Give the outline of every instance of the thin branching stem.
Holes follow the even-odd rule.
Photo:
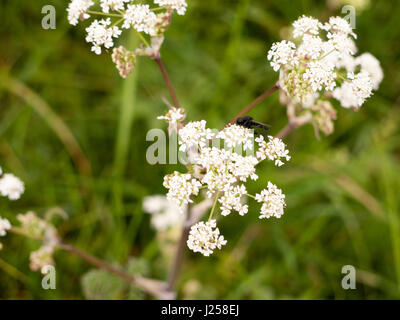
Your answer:
[[[163,78],[165,82],[169,92],[174,105],[174,107],[175,107],[179,108],[180,106],[176,93],[168,74],[166,69],[159,56],[157,57],[154,58],[154,59],[158,66],[162,74]]]
[[[239,118],[245,115],[250,111],[257,105],[270,95],[279,89],[279,85],[277,82],[273,87],[269,89],[259,96],[248,105],[241,110],[227,125],[232,124]]]

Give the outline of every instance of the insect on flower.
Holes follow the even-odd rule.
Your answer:
[[[254,121],[252,117],[250,116],[243,116],[245,117],[241,117],[236,120],[236,124],[244,127],[250,129],[262,129],[263,134],[265,137],[266,133],[267,132],[264,132],[270,128],[270,126],[265,124],[264,124]]]

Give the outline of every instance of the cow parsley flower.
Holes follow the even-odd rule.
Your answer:
[[[281,139],[272,137],[273,136],[268,136],[269,141],[267,142],[265,141],[263,136],[258,136],[255,141],[259,144],[259,148],[256,153],[257,159],[263,160],[267,158],[272,161],[275,161],[275,166],[281,166],[285,163],[281,160],[285,159],[288,162],[291,158],[285,144]]]
[[[291,122],[299,118],[308,119],[307,121],[316,124],[325,134],[333,131],[333,121],[336,117],[336,111],[319,109],[328,106],[320,102],[332,97],[336,98],[344,108],[358,108],[372,95],[372,91],[377,89],[384,76],[378,60],[369,53],[362,54],[358,57],[353,56],[358,52],[354,41],[357,37],[348,21],[340,17],[331,17],[328,22],[322,23],[312,17],[303,16],[293,23],[293,36],[296,40],[295,44],[285,40],[273,44],[268,54],[268,59],[273,69],[280,72],[279,77],[279,86],[282,90],[281,95],[281,101],[294,111],[287,112]]]
[[[182,225],[183,220],[183,216],[180,212],[180,208],[173,202],[169,200],[163,195],[152,195],[144,198],[143,203],[143,210],[151,214],[151,224],[156,230],[160,231],[164,231],[171,227]],[[186,206],[184,204],[183,208],[184,212],[186,210]]]
[[[176,10],[179,15],[184,15],[186,11],[187,5],[186,0],[154,0],[154,3],[159,5],[160,6],[166,6],[170,7],[175,10]]]
[[[165,116],[161,116],[157,117],[157,119],[162,120],[166,120],[168,123],[173,124],[184,120],[185,118],[185,113],[184,109],[181,108],[171,107]]]
[[[244,150],[251,150],[253,147],[254,131],[245,127],[234,124],[232,124],[219,132],[216,136],[217,140],[219,138],[224,140],[225,144],[225,147],[230,148],[234,148],[238,145],[242,145]]]
[[[7,197],[11,200],[15,200],[19,199],[22,194],[23,194],[25,189],[24,187],[24,183],[18,178],[12,174],[8,173],[5,173],[0,179],[0,191],[1,195]]]
[[[206,120],[200,120],[202,121],[190,122],[184,127],[179,131],[179,142],[180,146],[179,151],[185,151],[193,147],[204,148],[207,144],[208,140],[212,138],[213,136],[211,129],[206,128]]]
[[[336,34],[341,34],[346,36],[350,35],[354,37],[355,39],[358,36],[354,33],[352,28],[348,21],[340,17],[330,17],[329,22],[325,23],[326,24],[321,25],[321,29],[323,29],[331,33]]]
[[[108,49],[114,46],[113,38],[118,38],[122,31],[116,26],[110,26],[111,24],[110,18],[98,20],[94,20],[90,26],[86,29],[87,33],[86,40],[88,43],[92,43],[92,47],[91,50],[97,54],[101,54],[101,45]]]
[[[323,52],[323,42],[321,38],[320,37],[306,34],[303,36],[303,40],[301,44],[298,49],[298,54],[309,59],[318,59],[321,55],[322,50]]]
[[[78,24],[78,20],[83,20],[88,18],[91,16],[87,13],[88,9],[95,3],[91,0],[72,0],[69,4],[67,9],[68,15],[68,20],[71,25],[76,25]]]
[[[355,75],[351,73],[349,76],[352,80],[351,82],[346,82],[339,88],[333,92],[333,96],[340,101],[342,106],[347,108],[352,107],[356,108],[361,107],[365,100],[371,96],[373,88],[373,83],[369,75],[365,70]]]
[[[55,263],[53,258],[54,248],[53,246],[45,245],[44,245],[35,251],[31,251],[29,259],[30,259],[30,266],[31,270],[36,271],[38,271],[41,270],[43,274],[43,268],[48,265],[54,265]]]
[[[303,76],[304,79],[308,80],[314,92],[322,90],[323,88],[326,90],[332,91],[336,84],[335,79],[337,74],[333,71],[335,66],[318,61],[311,61]]]
[[[221,196],[218,200],[221,204],[221,215],[226,216],[230,214],[232,210],[237,211],[241,216],[245,215],[248,211],[248,205],[243,203],[243,197],[247,195],[247,191],[245,185],[237,185],[224,192],[223,196]]]
[[[157,21],[157,17],[155,13],[151,11],[149,5],[141,4],[129,4],[123,16],[125,20],[122,27],[128,29],[132,27],[139,32],[143,32],[150,35],[155,35],[156,33],[155,26]]]
[[[304,35],[316,35],[319,33],[319,29],[321,24],[318,19],[317,19],[303,15],[302,17],[301,17],[293,23],[294,30],[293,31],[293,35],[295,39]]]
[[[271,61],[270,63],[274,70],[274,71],[278,71],[282,65],[289,65],[293,66],[298,64],[298,59],[295,54],[295,49],[296,47],[294,43],[290,41],[282,40],[284,41],[274,43],[268,53],[267,59]]]
[[[216,220],[211,220],[207,222],[201,221],[191,227],[191,228],[187,242],[188,248],[195,252],[199,252],[205,256],[208,256],[213,253],[214,250],[218,248],[219,250],[224,244],[225,246],[227,242],[221,234],[220,236],[220,232],[216,225]]]
[[[6,235],[7,231],[11,229],[11,225],[8,219],[0,217],[0,236],[2,236],[2,237]]]
[[[176,171],[172,174],[168,175],[164,177],[164,181],[163,185],[169,190],[167,194],[167,199],[175,202],[179,207],[182,212],[185,205],[189,203],[194,202],[189,198],[193,195],[197,195],[199,192],[199,187],[201,187],[201,183],[197,180],[193,178],[190,174],[183,174]]]
[[[102,10],[105,13],[109,13],[111,9],[111,11],[120,11],[125,9],[125,3],[128,3],[132,1],[130,0],[101,0],[100,3]]]
[[[255,198],[258,202],[262,203],[261,212],[259,219],[274,217],[279,218],[284,214],[284,209],[286,205],[285,200],[285,196],[282,192],[282,190],[277,188],[277,186],[268,181],[267,189],[262,190],[260,194],[256,194]]]
[[[361,71],[364,71],[368,73],[372,82],[373,88],[373,90],[377,90],[383,78],[383,73],[379,60],[375,58],[372,54],[368,53],[363,53],[354,60],[354,64],[361,67]]]
[[[256,167],[259,162],[265,159],[273,160],[277,166],[283,165],[283,160],[290,160],[289,152],[281,139],[270,136],[268,142],[264,141],[264,136],[259,136],[255,140],[258,144],[257,156],[240,154],[245,150],[235,147],[242,144],[246,150],[254,151],[254,131],[241,126],[233,125],[225,128],[215,135],[206,126],[206,120],[190,122],[184,127],[178,130],[180,149],[193,154],[191,161],[188,165],[188,173],[175,172],[164,177],[164,186],[168,189],[167,198],[181,207],[193,201],[192,197],[199,194],[200,189],[205,189],[207,197],[214,197],[214,202],[209,219],[211,219],[215,210],[219,207],[222,216],[227,216],[233,211],[237,211],[242,216],[248,213],[249,207],[246,201],[247,197],[260,199],[247,193],[244,183],[248,179],[257,180]],[[219,237],[219,229],[213,230],[216,221],[212,220],[207,223],[201,222],[193,226],[187,243],[190,249],[196,252],[200,252],[205,255],[211,254],[216,247],[220,248],[217,243],[225,244],[225,239]],[[262,206],[261,216],[266,215],[266,210],[272,211],[272,204],[265,199],[266,204]],[[262,192],[263,197],[269,189],[271,196],[279,194],[270,186],[267,191]],[[224,148],[217,143],[216,139],[222,139],[226,142]],[[283,214],[283,206],[280,211],[272,213],[276,216]],[[212,146],[208,146],[208,142],[212,142]],[[218,237],[214,236],[217,231]]]

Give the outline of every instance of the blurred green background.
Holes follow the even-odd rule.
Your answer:
[[[166,128],[156,117],[165,113],[166,107],[160,97],[168,95],[156,64],[148,58],[140,58],[135,74],[126,80],[120,78],[108,54],[94,55],[84,39],[87,21],[74,28],[67,23],[66,14],[67,0],[1,1],[0,13],[0,164],[6,172],[12,172],[25,182],[26,192],[19,201],[11,202],[4,198],[0,199],[0,214],[15,223],[17,213],[33,210],[42,216],[49,208],[59,207],[69,215],[69,219],[55,221],[64,240],[102,258],[148,276],[165,279],[169,262],[165,247],[149,224],[150,216],[142,211],[142,201],[145,196],[165,193],[162,183],[164,175],[172,171],[176,166],[148,165],[144,152],[151,143],[144,139],[149,128]],[[249,185],[251,193],[261,190],[269,179],[283,189],[287,198],[287,208],[281,220],[258,220],[258,205],[251,205],[249,213],[244,217],[234,214],[220,220],[219,227],[229,244],[209,258],[188,251],[178,286],[179,298],[264,299],[379,299],[400,298],[400,214],[399,210],[400,166],[400,136],[398,128],[400,117],[400,54],[399,1],[372,1],[366,8],[357,10],[356,32],[359,52],[370,52],[380,60],[386,75],[377,93],[357,112],[339,108],[334,134],[317,141],[310,125],[300,128],[286,139],[293,160],[280,169],[267,164],[259,169],[260,180]],[[206,119],[210,127],[220,127],[257,96],[275,83],[277,75],[267,63],[266,53],[272,43],[281,39],[284,29],[303,13],[324,20],[341,12],[323,1],[190,0],[186,16],[174,16],[161,54],[189,120]],[[135,289],[126,288],[118,279],[93,269],[90,265],[62,251],[56,252],[57,290],[41,289],[41,274],[29,270],[29,252],[39,247],[39,243],[10,234],[1,240],[5,247],[0,253],[0,299],[149,298]],[[275,93],[250,113],[258,120],[272,125],[272,133],[277,133],[286,123],[285,111]],[[43,30],[41,8],[47,4],[55,5],[57,12],[57,30]],[[343,265],[353,265],[357,270],[357,290],[341,289]],[[67,134],[72,131],[79,145]]]

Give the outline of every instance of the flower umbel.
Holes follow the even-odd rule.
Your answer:
[[[372,91],[377,89],[383,77],[383,73],[378,60],[369,53],[364,53],[358,57],[354,57],[357,49],[354,41],[357,37],[348,21],[340,17],[331,17],[328,22],[322,23],[312,17],[302,16],[293,23],[293,37],[295,42],[283,40],[272,45],[267,57],[274,71],[280,71],[279,85],[282,90],[282,102],[295,112],[289,115],[289,121],[308,114],[314,124],[321,120],[313,117],[321,115],[324,111],[315,110],[326,105],[319,103],[333,97],[339,101],[342,107],[357,109],[372,95]],[[333,130],[333,124],[330,129],[326,129],[323,133],[330,134]],[[330,117],[331,122],[336,117]]]
[[[256,167],[260,162],[266,159],[274,162],[278,167],[284,164],[283,160],[290,161],[289,152],[281,139],[268,136],[268,142],[264,141],[264,136],[259,136],[255,140],[258,144],[254,144],[254,131],[235,124],[228,126],[214,135],[213,130],[206,127],[206,120],[188,123],[178,131],[180,150],[192,154],[191,161],[188,165],[188,173],[175,172],[164,177],[164,186],[168,189],[167,198],[181,206],[194,201],[194,196],[198,195],[201,189],[205,189],[205,196],[213,199],[214,204],[210,213],[209,222],[200,222],[193,226],[187,243],[190,249],[208,256],[217,248],[226,243],[219,235],[219,231],[216,227],[216,220],[211,219],[219,204],[222,216],[227,216],[234,210],[242,216],[248,213],[249,207],[246,201],[248,197],[259,199],[249,194],[244,184],[248,179],[257,180]],[[277,209],[277,200],[271,196],[277,196],[279,190],[281,197],[285,198],[280,189],[273,190],[269,183],[268,188],[271,194],[268,204],[263,205],[260,215],[264,216],[267,209],[269,215],[282,216],[284,205]],[[242,155],[241,151],[246,151],[246,155]],[[252,155],[257,148],[256,156]]]
[[[209,256],[216,248],[221,249],[221,247],[227,243],[227,242],[221,234],[219,230],[216,226],[216,220],[211,220],[207,222],[201,221],[191,227],[191,228],[187,242],[188,248],[195,252],[199,252],[205,256]]]

